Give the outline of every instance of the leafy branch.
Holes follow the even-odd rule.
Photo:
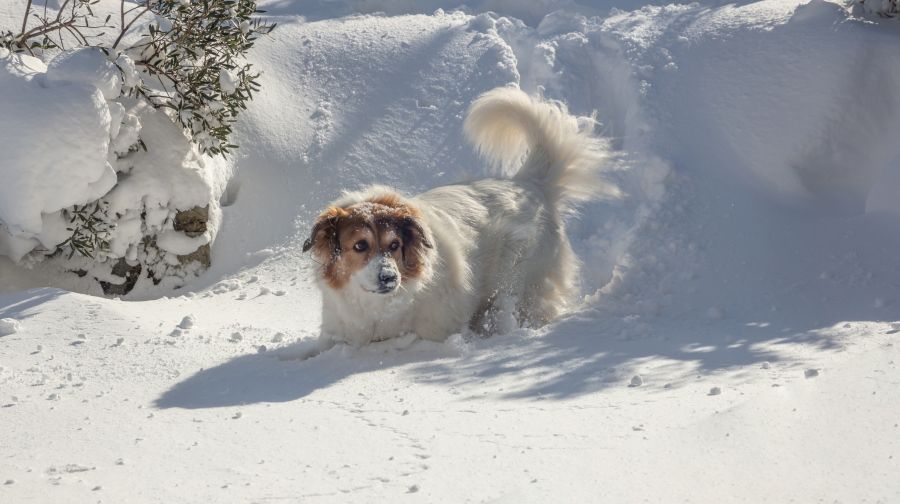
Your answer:
[[[76,205],[65,212],[68,214],[70,227],[66,229],[73,233],[69,238],[58,246],[58,250],[69,250],[68,259],[72,258],[75,254],[85,257],[94,258],[97,252],[105,253],[109,251],[109,238],[114,225],[109,224],[106,204],[101,201],[81,206]]]
[[[203,152],[224,155],[237,146],[229,142],[233,124],[254,93],[260,89],[258,72],[241,60],[260,36],[270,33],[275,25],[253,17],[262,11],[257,10],[255,0],[197,0],[193,1],[159,0],[147,3],[147,9],[156,17],[147,27],[148,33],[128,51],[142,71],[153,78],[141,80],[143,84],[132,91],[157,107],[171,109],[173,117]],[[114,47],[133,23],[133,19],[124,28]]]
[[[46,0],[43,15],[33,11],[33,0],[28,0],[23,17],[20,33],[8,31],[0,35],[0,47],[6,48],[14,52],[27,52],[34,57],[35,52],[58,48],[66,49],[64,33],[70,35],[78,46],[94,46],[93,41],[104,36],[106,32],[96,31],[112,27],[108,23],[110,15],[99,23],[91,7],[101,0],[64,0],[54,17],[47,16]],[[37,25],[29,29],[28,24],[29,19],[37,19]],[[56,35],[56,41],[50,36]]]
[[[255,0],[139,0],[132,5],[120,0],[118,34],[111,44],[100,44],[112,15],[99,22],[91,7],[100,0],[64,0],[54,18],[45,16],[34,14],[32,0],[28,0],[20,33],[0,33],[0,47],[34,55],[36,50],[65,49],[64,33],[69,34],[79,46],[101,48],[114,60],[123,54],[130,58],[139,75],[134,86],[125,89],[126,94],[144,99],[156,108],[168,110],[170,116],[203,153],[225,155],[238,146],[229,141],[234,122],[260,87],[258,80],[260,75],[243,59],[258,38],[271,32],[276,24],[259,19]],[[148,20],[138,40],[129,46],[121,47],[130,34],[134,33],[142,19]],[[28,29],[28,17],[37,18],[38,25]],[[129,69],[119,66],[128,83]]]

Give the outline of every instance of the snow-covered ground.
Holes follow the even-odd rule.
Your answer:
[[[0,502],[793,502],[892,502],[900,500],[900,187],[900,32],[896,20],[852,19],[841,5],[820,0],[652,5],[625,1],[475,1],[466,12],[453,12],[459,1],[263,1],[279,28],[253,50],[264,86],[241,123],[211,271],[177,292],[138,291],[121,301],[62,291],[65,281],[0,260]],[[356,349],[340,346],[305,362],[291,358],[317,335],[320,303],[302,245],[313,216],[341,190],[379,181],[411,192],[491,174],[462,139],[461,122],[469,102],[484,90],[510,83],[566,101],[575,114],[595,115],[623,158],[613,177],[629,195],[623,202],[590,204],[570,226],[570,237],[584,265],[584,306],[550,326],[473,340],[460,336],[439,344],[404,338]],[[15,20],[16,5],[2,5],[0,20]]]

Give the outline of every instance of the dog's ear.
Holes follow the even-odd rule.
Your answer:
[[[433,247],[429,234],[418,219],[410,216],[405,216],[400,222],[401,233],[404,241],[403,250],[403,272],[405,276],[412,277],[420,276],[427,268],[425,260],[426,253],[426,249],[432,249]]]
[[[314,254],[321,256],[323,259],[340,252],[340,245],[338,239],[338,227],[341,219],[349,215],[347,211],[341,208],[335,207],[330,207],[317,217],[310,234],[309,238],[304,242],[302,250],[306,252],[313,249]]]
[[[407,216],[402,219],[401,224],[402,232],[404,240],[408,243],[418,244],[429,249],[433,248],[433,246],[428,235],[419,219],[409,216]]]

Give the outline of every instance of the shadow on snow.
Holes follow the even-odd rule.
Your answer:
[[[32,317],[39,313],[38,307],[67,293],[67,291],[54,288],[37,288],[20,292],[8,293],[0,293],[0,319],[5,318],[11,318],[20,320]]]
[[[215,367],[203,370],[176,384],[154,403],[159,408],[211,408],[270,402],[285,402],[299,399],[336,384],[351,376],[394,368],[415,383],[457,389],[462,400],[478,400],[471,392],[496,391],[500,398],[514,400],[573,398],[625,385],[636,367],[649,360],[671,367],[681,379],[694,373],[705,374],[783,360],[777,345],[796,343],[826,351],[839,349],[840,344],[827,329],[829,325],[786,331],[786,326],[774,324],[764,327],[734,324],[725,329],[722,323],[711,323],[707,329],[674,324],[647,329],[647,334],[636,339],[624,339],[612,333],[615,323],[605,323],[598,312],[586,312],[563,320],[544,330],[519,330],[509,334],[471,341],[466,344],[416,342],[401,351],[387,342],[360,348],[338,346],[309,360],[279,360],[278,356],[291,351],[290,347],[280,351],[240,356]],[[655,372],[666,371],[656,366]]]

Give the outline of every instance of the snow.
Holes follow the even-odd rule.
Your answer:
[[[231,94],[236,90],[237,84],[237,78],[228,71],[224,69],[220,71],[219,78],[220,86],[223,92],[227,94]]]
[[[20,329],[20,325],[19,321],[12,318],[2,318],[0,321],[0,336],[5,336],[17,333]]]
[[[231,170],[229,162],[200,155],[165,114],[121,95],[122,88],[134,86],[138,77],[133,62],[126,54],[117,55],[114,62],[101,50],[83,48],[67,50],[48,56],[48,65],[30,56],[3,54],[0,86],[6,90],[0,97],[0,116],[17,119],[0,121],[0,146],[9,162],[0,167],[0,174],[6,182],[0,188],[0,255],[27,266],[40,261],[50,283],[75,290],[98,293],[101,281],[119,285],[125,280],[110,273],[119,258],[143,266],[137,291],[146,291],[161,283],[160,291],[179,285],[197,266],[183,266],[176,255],[186,256],[215,240],[220,217],[218,202]],[[92,203],[101,200],[102,214],[108,223],[109,250],[94,253],[101,263],[57,253],[57,247],[73,236],[75,228],[70,206]],[[174,229],[176,212],[206,208],[206,231],[200,236],[189,236]],[[76,278],[70,272],[81,271],[86,273]],[[147,242],[157,245],[159,250],[146,246]]]
[[[0,339],[0,482],[0,502],[264,502],[278,499],[317,502],[634,502],[871,502],[900,500],[900,368],[900,217],[900,145],[895,140],[900,112],[896,19],[854,19],[837,3],[775,1],[678,4],[596,1],[473,2],[461,13],[458,0],[272,2],[262,4],[280,25],[250,56],[262,71],[262,89],[237,128],[235,167],[199,159],[149,123],[164,119],[136,110],[164,159],[165,177],[139,178],[155,158],[143,156],[110,206],[144,215],[142,225],[166,232],[174,197],[188,205],[223,194],[209,271],[175,291],[171,285],[145,286],[123,301],[70,292],[61,276],[0,260],[0,318],[21,326]],[[583,307],[542,329],[519,328],[484,340],[460,333],[443,343],[419,341],[412,334],[357,348],[318,341],[321,301],[311,279],[314,264],[300,251],[316,213],[341,192],[377,181],[411,192],[494,173],[465,142],[461,127],[467,105],[484,90],[511,83],[565,101],[574,114],[599,121],[597,131],[610,137],[623,165],[609,175],[628,194],[623,201],[587,203],[568,228],[583,267]],[[0,104],[11,106],[20,92],[40,95],[41,62],[25,59],[0,76]],[[89,88],[86,84],[60,84],[56,90]],[[17,128],[4,113],[0,130]],[[17,19],[3,4],[0,19]],[[1,143],[7,160],[17,146]]]
[[[0,187],[0,218],[7,228],[0,232],[0,249],[6,240],[36,238],[42,234],[42,216],[76,204],[84,204],[97,199],[109,190],[116,181],[115,174],[107,159],[110,136],[110,112],[102,93],[97,87],[84,81],[62,82],[37,77],[19,70],[22,66],[39,67],[29,57],[12,56],[0,61],[0,86],[5,90],[0,97],[0,117],[7,118],[0,123],[0,146],[5,160],[0,169],[0,177],[4,182]],[[55,145],[59,148],[49,149],[46,145]]]
[[[115,66],[102,51],[90,48],[79,48],[68,51],[64,51],[52,59],[48,65],[45,80],[49,85],[83,84],[95,87],[100,90],[105,100],[113,100],[120,95],[123,82]]]
[[[160,249],[178,255],[186,255],[196,250],[201,246],[208,244],[210,241],[210,235],[206,233],[193,237],[189,237],[183,233],[169,230],[162,233],[157,236],[157,244]]]
[[[195,318],[191,315],[186,315],[182,320],[177,327],[181,329],[191,329],[195,323]]]

